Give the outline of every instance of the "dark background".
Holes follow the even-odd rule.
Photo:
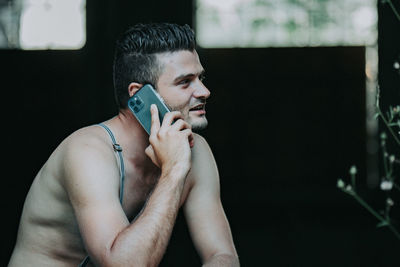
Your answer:
[[[347,195],[336,188],[336,180],[341,177],[348,181],[348,168],[355,163],[359,171],[357,179],[361,195],[376,208],[383,208],[383,197],[377,188],[366,188],[365,63],[365,47],[320,47],[312,48],[204,49],[198,49],[203,65],[207,71],[206,83],[212,94],[207,107],[209,127],[201,133],[206,137],[213,151],[220,171],[222,200],[230,223],[242,266],[395,266],[399,264],[398,254],[400,243],[387,228],[376,229],[377,220]],[[193,3],[186,0],[164,1],[101,1],[87,0],[87,43],[83,49],[75,51],[36,51],[0,50],[2,89],[3,148],[2,225],[2,265],[6,266],[14,244],[24,200],[33,178],[54,149],[68,135],[80,127],[99,122],[117,114],[112,87],[112,62],[115,40],[128,26],[138,22],[165,21],[193,25]],[[400,104],[400,80],[392,65],[400,51],[400,22],[396,20],[388,5],[379,5],[379,80],[381,85],[383,106]],[[189,237],[184,220],[180,213],[168,250],[160,266],[199,266],[200,262]],[[393,214],[398,215],[396,207]]]

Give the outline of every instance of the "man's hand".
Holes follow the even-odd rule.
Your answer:
[[[170,112],[165,115],[161,126],[160,124],[157,107],[153,104],[151,107],[151,115],[152,119],[151,124],[151,133],[149,138],[150,144],[145,151],[146,155],[150,157],[154,164],[161,168],[162,172],[169,173],[172,171],[180,171],[185,178],[191,167],[191,147],[193,147],[193,134],[191,130],[191,126],[183,120],[183,117],[181,113],[177,111]]]

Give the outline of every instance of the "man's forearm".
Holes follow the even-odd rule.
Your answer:
[[[213,256],[203,264],[203,267],[239,267],[240,265],[239,261],[237,256],[229,254],[217,254]]]
[[[136,266],[157,266],[159,263],[166,249],[176,218],[179,209],[179,205],[185,180],[179,177],[173,177],[180,174],[169,173],[165,177],[161,176],[159,181],[152,194],[148,200],[144,209],[140,216],[128,227],[118,235],[111,249],[110,258],[115,260],[123,266],[133,265]]]

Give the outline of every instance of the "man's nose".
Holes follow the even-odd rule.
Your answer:
[[[210,96],[210,92],[206,86],[200,81],[199,82],[196,86],[194,93],[193,92],[194,97],[198,98],[202,98],[206,99]]]

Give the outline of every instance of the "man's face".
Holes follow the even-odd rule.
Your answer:
[[[180,111],[184,117],[184,120],[190,124],[193,130],[197,130],[204,129],[207,125],[207,120],[205,116],[205,106],[206,100],[210,95],[210,91],[206,88],[202,82],[204,71],[196,51],[193,52],[189,51],[184,50],[170,53],[162,53],[157,55],[157,58],[162,70],[156,86],[159,93],[171,110]]]

